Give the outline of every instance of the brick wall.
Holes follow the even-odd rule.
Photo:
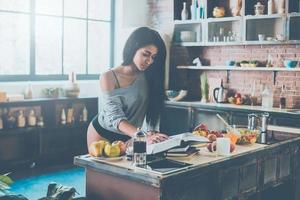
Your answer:
[[[294,59],[300,61],[300,45],[242,45],[238,46],[196,47],[171,47],[170,68],[170,89],[189,89],[189,99],[200,100],[200,73],[207,73],[209,79],[212,86],[217,84],[211,80],[227,79],[227,75],[226,71],[209,71],[201,72],[198,70],[180,70],[176,69],[176,65],[186,65],[191,64],[192,59],[198,56],[203,60],[205,64],[214,65],[224,65],[226,60],[234,60],[238,61],[245,60],[258,60],[262,62],[267,60],[269,54],[273,61],[273,66],[282,66],[282,60],[287,59]],[[287,89],[286,98],[287,96],[287,108],[300,108],[300,72],[278,72],[276,75],[276,81],[273,85],[273,72],[245,71],[230,71],[228,75],[229,79],[227,86],[243,94],[250,94],[255,82],[255,95],[260,97],[262,91],[262,87],[265,83],[273,90],[274,98],[274,106],[278,108],[279,102],[279,95],[281,86],[285,85]],[[153,27],[168,33],[172,33],[173,29],[173,0],[148,0],[148,4],[150,9],[150,25]]]

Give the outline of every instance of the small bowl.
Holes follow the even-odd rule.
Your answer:
[[[177,101],[181,100],[185,97],[187,96],[187,90],[182,90],[178,91],[172,90],[166,90],[166,94],[167,98],[171,101]]]
[[[234,66],[235,65],[235,61],[231,60],[229,60],[225,62],[226,66]]]
[[[291,60],[284,60],[284,66],[287,68],[295,68],[297,66],[298,62],[299,61]]]
[[[179,92],[180,91],[170,90],[166,90],[166,96],[169,98],[176,98],[174,97],[178,96]]]

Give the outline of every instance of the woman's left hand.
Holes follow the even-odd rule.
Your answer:
[[[168,139],[168,136],[165,134],[157,132],[156,133],[150,132],[148,132],[147,140],[147,144],[159,143],[160,142],[164,141]]]

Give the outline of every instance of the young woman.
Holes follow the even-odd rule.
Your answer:
[[[137,131],[142,125],[145,118],[148,126],[149,127],[155,127],[161,114],[165,98],[164,91],[164,67],[166,55],[166,48],[164,43],[158,32],[147,27],[142,27],[135,30],[129,37],[125,44],[123,51],[123,61],[122,65],[114,68],[102,74],[100,78],[100,106],[98,115],[93,119],[88,128],[87,135],[87,142],[88,146],[94,141],[104,139],[111,141],[119,140],[126,141],[133,137]],[[159,142],[167,139],[167,135],[154,131],[148,131],[147,144]],[[151,128],[148,130],[155,130]]]

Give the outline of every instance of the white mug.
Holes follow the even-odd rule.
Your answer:
[[[260,41],[264,41],[265,39],[265,35],[263,34],[258,34],[258,40]]]
[[[226,156],[230,155],[230,142],[231,144],[230,138],[227,138],[223,137],[221,138],[217,138],[216,141],[216,150],[218,155]]]

